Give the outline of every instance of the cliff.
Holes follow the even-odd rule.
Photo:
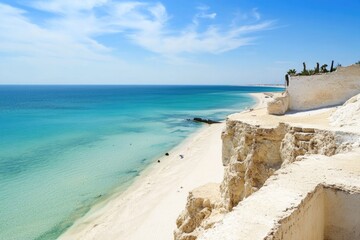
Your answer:
[[[358,149],[350,152],[338,154],[329,157],[322,155],[307,155],[302,160],[292,164],[288,164],[279,170],[267,180],[264,186],[258,191],[242,201],[218,223],[212,228],[204,232],[198,239],[203,240],[239,240],[243,239],[260,240],[299,240],[304,239],[308,240],[329,239],[335,240],[340,239],[355,240],[360,239],[360,151]]]
[[[222,160],[225,172],[223,181],[220,185],[216,184],[208,185],[195,190],[189,194],[187,207],[179,217],[177,223],[178,228],[175,232],[175,240],[194,240],[208,232],[212,232],[218,221],[225,228],[223,218],[228,219],[231,211],[245,199],[250,199],[251,196],[265,185],[269,184],[269,178],[296,161],[300,161],[315,154],[323,155],[328,157],[342,153],[348,152],[360,146],[360,128],[354,129],[354,125],[360,122],[355,118],[344,117],[341,124],[334,120],[345,114],[357,117],[360,111],[360,95],[346,103],[341,107],[305,113],[294,114],[290,116],[271,116],[267,114],[265,109],[260,109],[230,116],[226,123],[226,128],[222,135],[223,145]],[[315,187],[322,181],[318,180],[311,186]],[[203,239],[223,239],[214,237],[207,237]],[[273,196],[279,200],[283,197],[279,195]],[[239,238],[223,238],[227,239],[241,239]],[[291,239],[289,238],[273,238],[277,239]],[[307,178],[305,171],[303,178]],[[355,119],[355,124],[350,119]],[[348,125],[353,126],[350,130]],[[218,235],[212,235],[218,237],[222,234]]]
[[[307,110],[320,108],[342,104],[350,98],[360,92],[360,64],[355,64],[347,67],[340,67],[334,72],[324,73],[305,76],[295,75],[297,76],[286,76],[286,90],[283,94],[278,94],[273,100],[268,103],[268,114],[282,115],[289,110],[295,111],[302,110],[302,111]]]
[[[289,108],[291,110],[305,110],[342,104],[350,98],[360,92],[360,64],[356,64],[346,67],[339,67],[336,71],[323,74],[317,74],[309,76],[291,76],[289,80],[289,84],[287,88],[290,97]]]

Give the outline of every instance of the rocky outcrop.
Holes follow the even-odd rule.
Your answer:
[[[207,119],[196,117],[191,121],[203,123],[212,124],[220,123],[219,121],[215,121],[210,119]]]
[[[228,121],[226,130],[223,134],[223,164],[225,168],[225,172],[224,179],[221,185],[221,193],[225,210],[231,210],[240,201],[261,187],[268,177],[281,166],[282,162],[280,152],[281,142],[285,135],[286,131],[286,126],[282,124],[275,128],[263,128],[245,123],[236,121]]]
[[[242,200],[261,188],[269,177],[277,170],[283,166],[298,160],[301,160],[302,156],[309,154],[318,154],[330,156],[343,151],[348,151],[352,147],[351,143],[345,141],[343,135],[348,137],[348,133],[333,132],[329,130],[325,130],[301,127],[283,123],[279,123],[277,127],[264,127],[236,120],[227,120],[226,130],[222,133],[223,147],[223,154],[222,159],[225,170],[223,181],[220,186],[214,184],[211,188],[208,186],[195,190],[189,194],[188,201],[185,211],[179,217],[177,223],[178,228],[175,232],[175,239],[180,240],[194,240],[205,230],[221,219],[225,212],[230,211]]]
[[[289,104],[290,100],[289,95],[287,91],[284,92],[280,94],[282,95],[278,96],[274,96],[272,100],[267,103],[267,108],[268,114],[277,115],[282,115],[286,113],[286,112],[289,108]]]
[[[300,156],[307,154],[320,154],[328,156],[333,155],[339,151],[346,149],[343,142],[340,141],[333,132],[326,130],[322,130],[311,128],[303,128],[281,123],[276,127],[272,128],[266,128],[237,121],[228,121],[226,130],[223,134],[223,164],[225,168],[225,173],[223,181],[220,188],[224,206],[227,210],[231,210],[235,206],[243,199],[259,189],[272,174],[283,165],[293,162]]]
[[[308,240],[329,239],[360,239],[360,163],[360,149],[353,149],[350,153],[336,154],[330,157],[319,155],[304,156],[302,160],[292,164],[288,164],[280,169],[271,177],[266,182],[260,190],[242,201],[230,212],[226,214],[223,220],[199,236],[198,240],[238,240],[242,239],[259,240],[283,240],[304,239]]]
[[[334,155],[338,150],[338,149],[342,149],[336,140],[335,134],[333,132],[325,130],[320,130],[311,128],[289,127],[289,128],[282,141],[280,152],[283,163],[290,163],[296,160],[297,156],[302,156],[306,154],[319,154],[323,155],[330,156]]]
[[[214,183],[210,183],[193,190],[189,194],[187,202],[186,208],[178,218],[176,224],[178,229],[174,233],[175,239],[182,240],[195,240],[200,233],[205,230],[213,226],[217,222],[222,219],[222,215],[226,212],[221,208],[221,201],[219,188],[219,184]]]

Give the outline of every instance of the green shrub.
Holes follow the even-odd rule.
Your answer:
[[[328,65],[327,64],[323,64],[321,67],[321,72],[323,73],[327,73],[328,72],[327,67]]]

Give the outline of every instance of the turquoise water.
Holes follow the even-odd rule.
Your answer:
[[[112,191],[128,184],[150,163],[183,140],[187,136],[202,125],[185,120],[195,117],[203,117],[220,120],[230,113],[241,110],[254,104],[254,100],[246,93],[251,92],[278,91],[282,89],[259,87],[197,86],[0,86],[0,239],[55,239],[78,218],[85,214],[93,204],[106,198]]]

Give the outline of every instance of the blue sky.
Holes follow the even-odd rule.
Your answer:
[[[263,83],[282,83],[284,75],[289,68],[301,69],[304,60],[310,68],[317,62],[329,64],[332,60],[345,66],[360,60],[360,0],[354,0],[298,0],[249,0],[169,1],[71,0],[0,0],[0,84],[226,84],[237,85]]]

